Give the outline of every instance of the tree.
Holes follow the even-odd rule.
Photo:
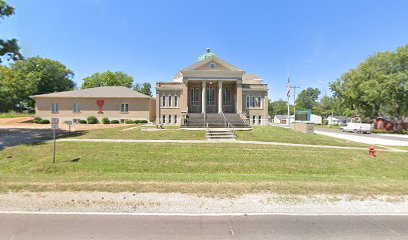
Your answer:
[[[296,107],[298,110],[302,109],[304,110],[308,109],[315,110],[318,106],[317,100],[320,94],[320,90],[317,88],[310,88],[309,86],[309,88],[302,90],[299,94],[296,100]]]
[[[285,101],[281,99],[277,100],[279,101],[273,101],[269,100],[268,109],[269,114],[271,117],[275,115],[287,115],[287,101]],[[293,111],[293,105],[290,105],[290,112],[292,115]]]
[[[20,48],[16,39],[6,40],[4,40],[0,39],[0,57],[7,56],[7,60],[11,60],[15,61],[23,59],[23,57],[21,53],[20,52]],[[14,12],[15,8],[11,6],[6,4],[5,0],[0,0],[0,19],[5,18],[3,17],[8,17],[14,14]],[[0,58],[0,64],[3,60]]]
[[[63,64],[57,61],[45,58],[36,57],[32,57],[25,60],[15,62],[10,67],[15,70],[20,72],[25,75],[29,75],[31,73],[36,73],[39,78],[36,89],[32,94],[42,94],[56,92],[66,91],[71,90],[75,88],[75,84],[73,80],[74,73],[70,70]]]
[[[330,87],[334,93],[335,97],[339,98],[343,105],[349,109],[349,110],[367,117],[374,118],[380,115],[387,115],[395,118],[401,121],[408,115],[408,44],[392,52],[381,52],[369,57],[355,69],[351,69],[349,72],[345,73],[335,81],[330,83]]]
[[[133,81],[133,77],[130,76],[122,72],[117,71],[119,72],[106,71],[108,72],[99,73],[95,73],[90,76],[83,79],[82,89],[106,86],[123,86],[131,89]]]
[[[27,74],[21,72],[8,67],[0,66],[0,112],[6,112],[12,110],[21,110],[16,108],[18,105],[23,106],[33,106],[33,100],[29,97],[37,90],[37,85],[40,80],[39,73],[34,72]]]
[[[149,96],[152,97],[151,86],[151,84],[147,82],[143,83],[142,85],[138,83],[135,84],[134,89],[136,91]]]

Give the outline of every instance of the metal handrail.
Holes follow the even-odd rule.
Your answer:
[[[225,126],[228,128],[230,128],[230,125],[233,129],[233,132],[235,128],[229,121],[228,122],[223,111],[221,111],[222,114],[224,118],[225,122]]]
[[[249,119],[245,117],[244,116],[241,111],[240,113],[239,111],[239,115],[240,117],[244,122],[247,126],[250,126],[250,119]]]

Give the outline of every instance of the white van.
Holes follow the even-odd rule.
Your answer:
[[[370,124],[360,123],[347,123],[347,125],[340,128],[341,131],[346,132],[363,133],[370,133],[371,131],[371,126]]]

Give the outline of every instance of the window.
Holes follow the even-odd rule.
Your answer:
[[[223,105],[230,106],[231,104],[231,88],[228,86],[227,85],[224,89],[223,100]]]
[[[168,106],[171,107],[172,105],[172,100],[171,96],[168,96]]]
[[[246,107],[249,108],[250,106],[250,98],[248,95],[246,98]]]
[[[121,113],[128,113],[128,104],[126,103],[122,104],[121,105]]]
[[[163,94],[162,99],[162,107],[165,107],[166,105],[166,98]]]
[[[255,115],[251,118],[253,118],[253,121],[252,121],[254,125],[256,122],[256,116]]]
[[[191,104],[194,105],[199,105],[198,89],[196,86],[193,86],[191,90]]]
[[[178,98],[176,94],[174,97],[174,107],[178,107]]]
[[[162,124],[165,124],[166,120],[166,116],[164,114],[162,117]]]
[[[76,113],[80,113],[80,104],[78,103],[74,103],[73,106],[73,112]]]
[[[261,125],[262,121],[262,117],[260,116],[258,116],[258,124]]]
[[[208,90],[207,103],[207,105],[215,105],[215,101],[214,100],[215,98],[214,93],[215,95],[214,88],[213,86],[210,86]]]
[[[169,115],[168,122],[170,125],[172,121],[172,115]]]
[[[175,115],[174,118],[174,123],[177,124],[177,115]]]
[[[258,98],[257,107],[261,108],[262,107],[261,104],[261,98],[259,95]]]
[[[252,96],[252,107],[255,107],[256,105],[255,98],[256,97]]]
[[[52,103],[52,110],[51,108],[52,113],[58,113],[59,111],[59,104],[57,103]]]

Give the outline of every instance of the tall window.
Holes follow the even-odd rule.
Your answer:
[[[162,124],[165,124],[166,122],[166,116],[164,115],[162,115]]]
[[[250,106],[250,98],[248,95],[246,98],[246,107],[249,108]]]
[[[191,89],[191,101],[192,105],[199,105],[198,87],[194,86]]]
[[[214,93],[215,95],[214,88],[213,86],[210,86],[208,90],[207,103],[207,105],[215,105],[215,101],[214,100],[215,98]]]
[[[252,96],[252,107],[255,107],[256,105],[255,98],[256,97]]]
[[[252,121],[253,119],[252,123],[255,124],[256,124],[256,116],[254,115],[253,114]]]
[[[122,104],[121,105],[121,113],[128,113],[128,104],[126,103]]]
[[[58,113],[59,111],[59,104],[57,103],[52,103],[52,105],[51,109],[52,113]]]
[[[177,124],[177,115],[174,115],[174,123]]]
[[[227,85],[224,89],[223,100],[223,105],[230,106],[231,104],[231,88],[228,86]]]
[[[80,111],[80,104],[78,103],[74,103],[73,106],[73,112],[75,113],[79,113]]]
[[[172,115],[169,115],[168,122],[170,125],[172,121]]]
[[[177,107],[178,107],[178,97],[176,94],[174,97],[174,106]]]
[[[172,98],[169,94],[168,99],[168,106],[171,107],[172,105]]]
[[[262,120],[261,116],[258,116],[258,125],[261,125],[262,121]]]
[[[162,99],[162,107],[165,107],[166,105],[166,98],[163,94]]]
[[[261,105],[262,101],[261,103],[261,98],[262,97],[258,96],[257,107],[261,108],[262,107]]]

